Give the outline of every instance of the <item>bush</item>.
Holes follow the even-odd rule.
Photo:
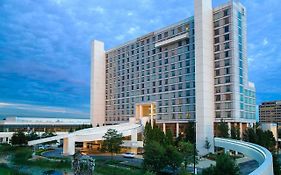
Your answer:
[[[146,171],[144,175],[157,175],[155,173],[150,171]]]

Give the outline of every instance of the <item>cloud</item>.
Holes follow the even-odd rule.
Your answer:
[[[123,35],[118,35],[114,38],[117,40],[121,40],[119,41],[124,40],[125,36]]]
[[[65,115],[80,116],[84,116],[82,117],[88,116],[89,118],[89,113],[75,109],[62,107],[50,106],[46,106],[29,104],[11,103],[4,102],[0,102],[0,107],[1,111],[12,109],[16,111],[20,111],[33,112],[40,112],[49,114],[50,116],[54,114],[55,113],[58,115]],[[14,112],[14,115],[21,115],[20,113],[16,112]]]
[[[127,33],[130,34],[136,34],[139,29],[139,27],[137,26],[135,27],[130,27]]]
[[[265,38],[263,40],[263,46],[269,45],[268,44],[268,40],[269,39]]]
[[[126,14],[129,16],[133,16],[133,11],[132,13],[131,11]]]
[[[92,8],[92,11],[98,13],[103,14],[105,11],[105,9],[100,6],[96,6],[98,7]]]

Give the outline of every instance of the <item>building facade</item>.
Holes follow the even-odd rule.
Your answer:
[[[263,102],[260,106],[259,104],[259,121],[265,123],[281,123],[281,101],[271,101],[267,102]]]
[[[194,0],[194,16],[188,18],[174,24],[152,32],[116,47],[106,51],[102,42],[93,40],[92,47],[91,98],[91,117],[93,126],[107,124],[115,124],[128,122],[130,118],[137,117],[151,116],[154,123],[163,129],[172,129],[177,137],[183,131],[186,123],[196,122],[196,144],[204,145],[205,138],[213,139],[214,123],[223,120],[231,125],[255,123],[255,89],[254,84],[248,81],[247,70],[246,9],[239,3],[233,1],[213,9],[211,0]]]

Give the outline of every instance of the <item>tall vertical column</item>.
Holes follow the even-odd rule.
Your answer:
[[[63,154],[66,155],[74,155],[75,151],[75,142],[73,137],[67,137],[69,138],[64,138],[63,141]]]
[[[131,131],[131,144],[132,144],[131,148],[131,152],[135,153],[136,155],[137,153],[137,146],[136,148],[137,142],[137,138],[138,134],[137,133],[137,129],[136,131],[135,129]]]
[[[141,119],[143,116],[143,106],[141,105],[139,105],[139,115]]]
[[[240,133],[240,137],[242,141],[243,133],[243,127],[241,121],[239,124]]]
[[[232,127],[231,129],[231,123],[229,122],[227,123],[228,127],[228,133],[230,137],[231,135],[231,131]]]
[[[104,43],[96,40],[95,39],[92,43],[91,54],[91,86],[91,97],[90,102],[91,100],[90,110],[91,122],[94,128],[98,125],[102,126],[105,122],[105,56]]]
[[[179,137],[179,123],[176,123],[176,137]]]
[[[163,123],[163,131],[165,135],[166,133],[166,123]]]
[[[194,0],[194,8],[195,16],[194,14],[195,32],[195,72],[196,104],[196,147],[200,155],[207,154],[207,150],[204,147],[205,139],[207,138],[213,144],[214,130],[213,126],[215,116],[214,99],[214,64],[213,41],[213,17],[212,0]],[[212,144],[210,150],[213,153],[214,148]]]
[[[153,105],[152,103],[150,106],[150,121],[153,128],[154,123],[153,122],[153,117],[154,113],[153,110],[154,112]]]

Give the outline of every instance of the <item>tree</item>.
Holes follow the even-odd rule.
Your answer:
[[[161,144],[167,145],[166,144],[166,140],[167,140],[166,136],[163,131],[159,128],[157,127],[155,127],[152,129],[151,140],[156,141]]]
[[[145,126],[144,133],[144,142],[143,140],[144,144],[145,146],[145,144],[150,142],[152,138],[152,127],[150,122],[147,122]]]
[[[205,141],[204,148],[207,149],[208,153],[209,151],[209,150],[211,147],[211,145],[207,137],[206,136]]]
[[[227,154],[220,154],[222,155],[218,155],[216,159],[216,165],[203,170],[202,175],[240,175],[239,168],[235,162],[236,161]]]
[[[222,119],[220,123],[219,121],[217,128],[218,132],[218,137],[227,138],[229,138],[229,132],[228,134],[229,129],[227,123],[225,123]]]
[[[166,149],[166,153],[167,165],[171,167],[173,171],[173,173],[174,175],[178,167],[180,167],[181,164],[183,160],[183,156],[182,155],[174,146],[170,145],[168,145]]]
[[[257,136],[255,130],[252,128],[247,128],[243,133],[243,140],[247,142],[256,143],[257,143]]]
[[[211,165],[210,167],[203,169],[202,174],[200,175],[216,175],[215,172],[215,166]]]
[[[28,135],[27,133],[27,137],[28,141],[35,140],[39,138],[38,134],[35,132],[34,131],[30,132]]]
[[[177,146],[178,147],[180,142],[184,141],[183,134],[178,134],[180,135],[176,138],[175,142],[175,146]]]
[[[279,156],[277,154],[273,153],[273,165],[274,175],[280,175],[281,173],[280,169],[280,165]]]
[[[53,137],[51,136],[55,136],[57,135],[53,132],[51,131],[48,131],[44,132],[41,136],[42,138]]]
[[[169,145],[174,145],[173,136],[173,134],[171,130],[169,128],[166,133],[166,144]]]
[[[272,132],[273,131],[266,130],[268,131],[264,131],[263,136],[263,138],[267,138],[264,140],[266,140],[264,144],[264,148],[265,147],[272,152],[274,152],[276,148],[276,141]]]
[[[75,175],[92,175],[94,170],[95,164],[95,160],[90,157],[91,156],[82,155],[78,152],[76,152],[73,157],[72,167],[74,174]]]
[[[12,145],[26,145],[28,140],[26,136],[22,131],[17,131],[19,132],[16,132],[12,135],[11,142]]]
[[[41,136],[41,138],[44,138],[56,136],[57,134],[51,131],[48,131],[44,132]],[[53,141],[42,143],[45,144],[53,144],[57,143],[57,140],[53,140]]]
[[[189,123],[185,131],[186,137],[185,139],[186,141],[191,143],[194,144],[196,139],[195,136],[195,123],[193,122],[194,123]]]
[[[154,172],[146,171],[144,175],[156,175]]]
[[[113,129],[108,129],[104,136],[103,135],[104,140],[102,144],[102,150],[107,151],[111,153],[111,160],[113,157],[113,153],[116,153],[120,152],[121,146],[123,142],[122,139],[122,134],[117,133],[117,130]]]
[[[254,128],[248,128],[244,131],[243,136],[243,140],[249,142],[257,144],[262,146],[266,148],[272,152],[275,151],[276,142],[272,132],[268,130],[266,131],[261,130],[263,129],[257,128],[255,131]]]
[[[194,144],[193,144],[189,142],[180,142],[179,144],[179,148],[180,154],[181,152],[183,156],[184,168],[187,169],[187,165],[192,164],[190,163],[194,163]],[[198,160],[196,156],[195,162],[196,164]],[[197,154],[197,150],[195,150],[195,157]]]
[[[145,144],[144,149],[145,151],[143,157],[143,166],[146,171],[159,172],[166,166],[166,161],[165,148],[160,143],[155,141],[151,141],[151,142]]]
[[[240,128],[235,126],[233,127],[231,127],[231,138],[233,139],[240,140],[241,139],[240,136]]]

